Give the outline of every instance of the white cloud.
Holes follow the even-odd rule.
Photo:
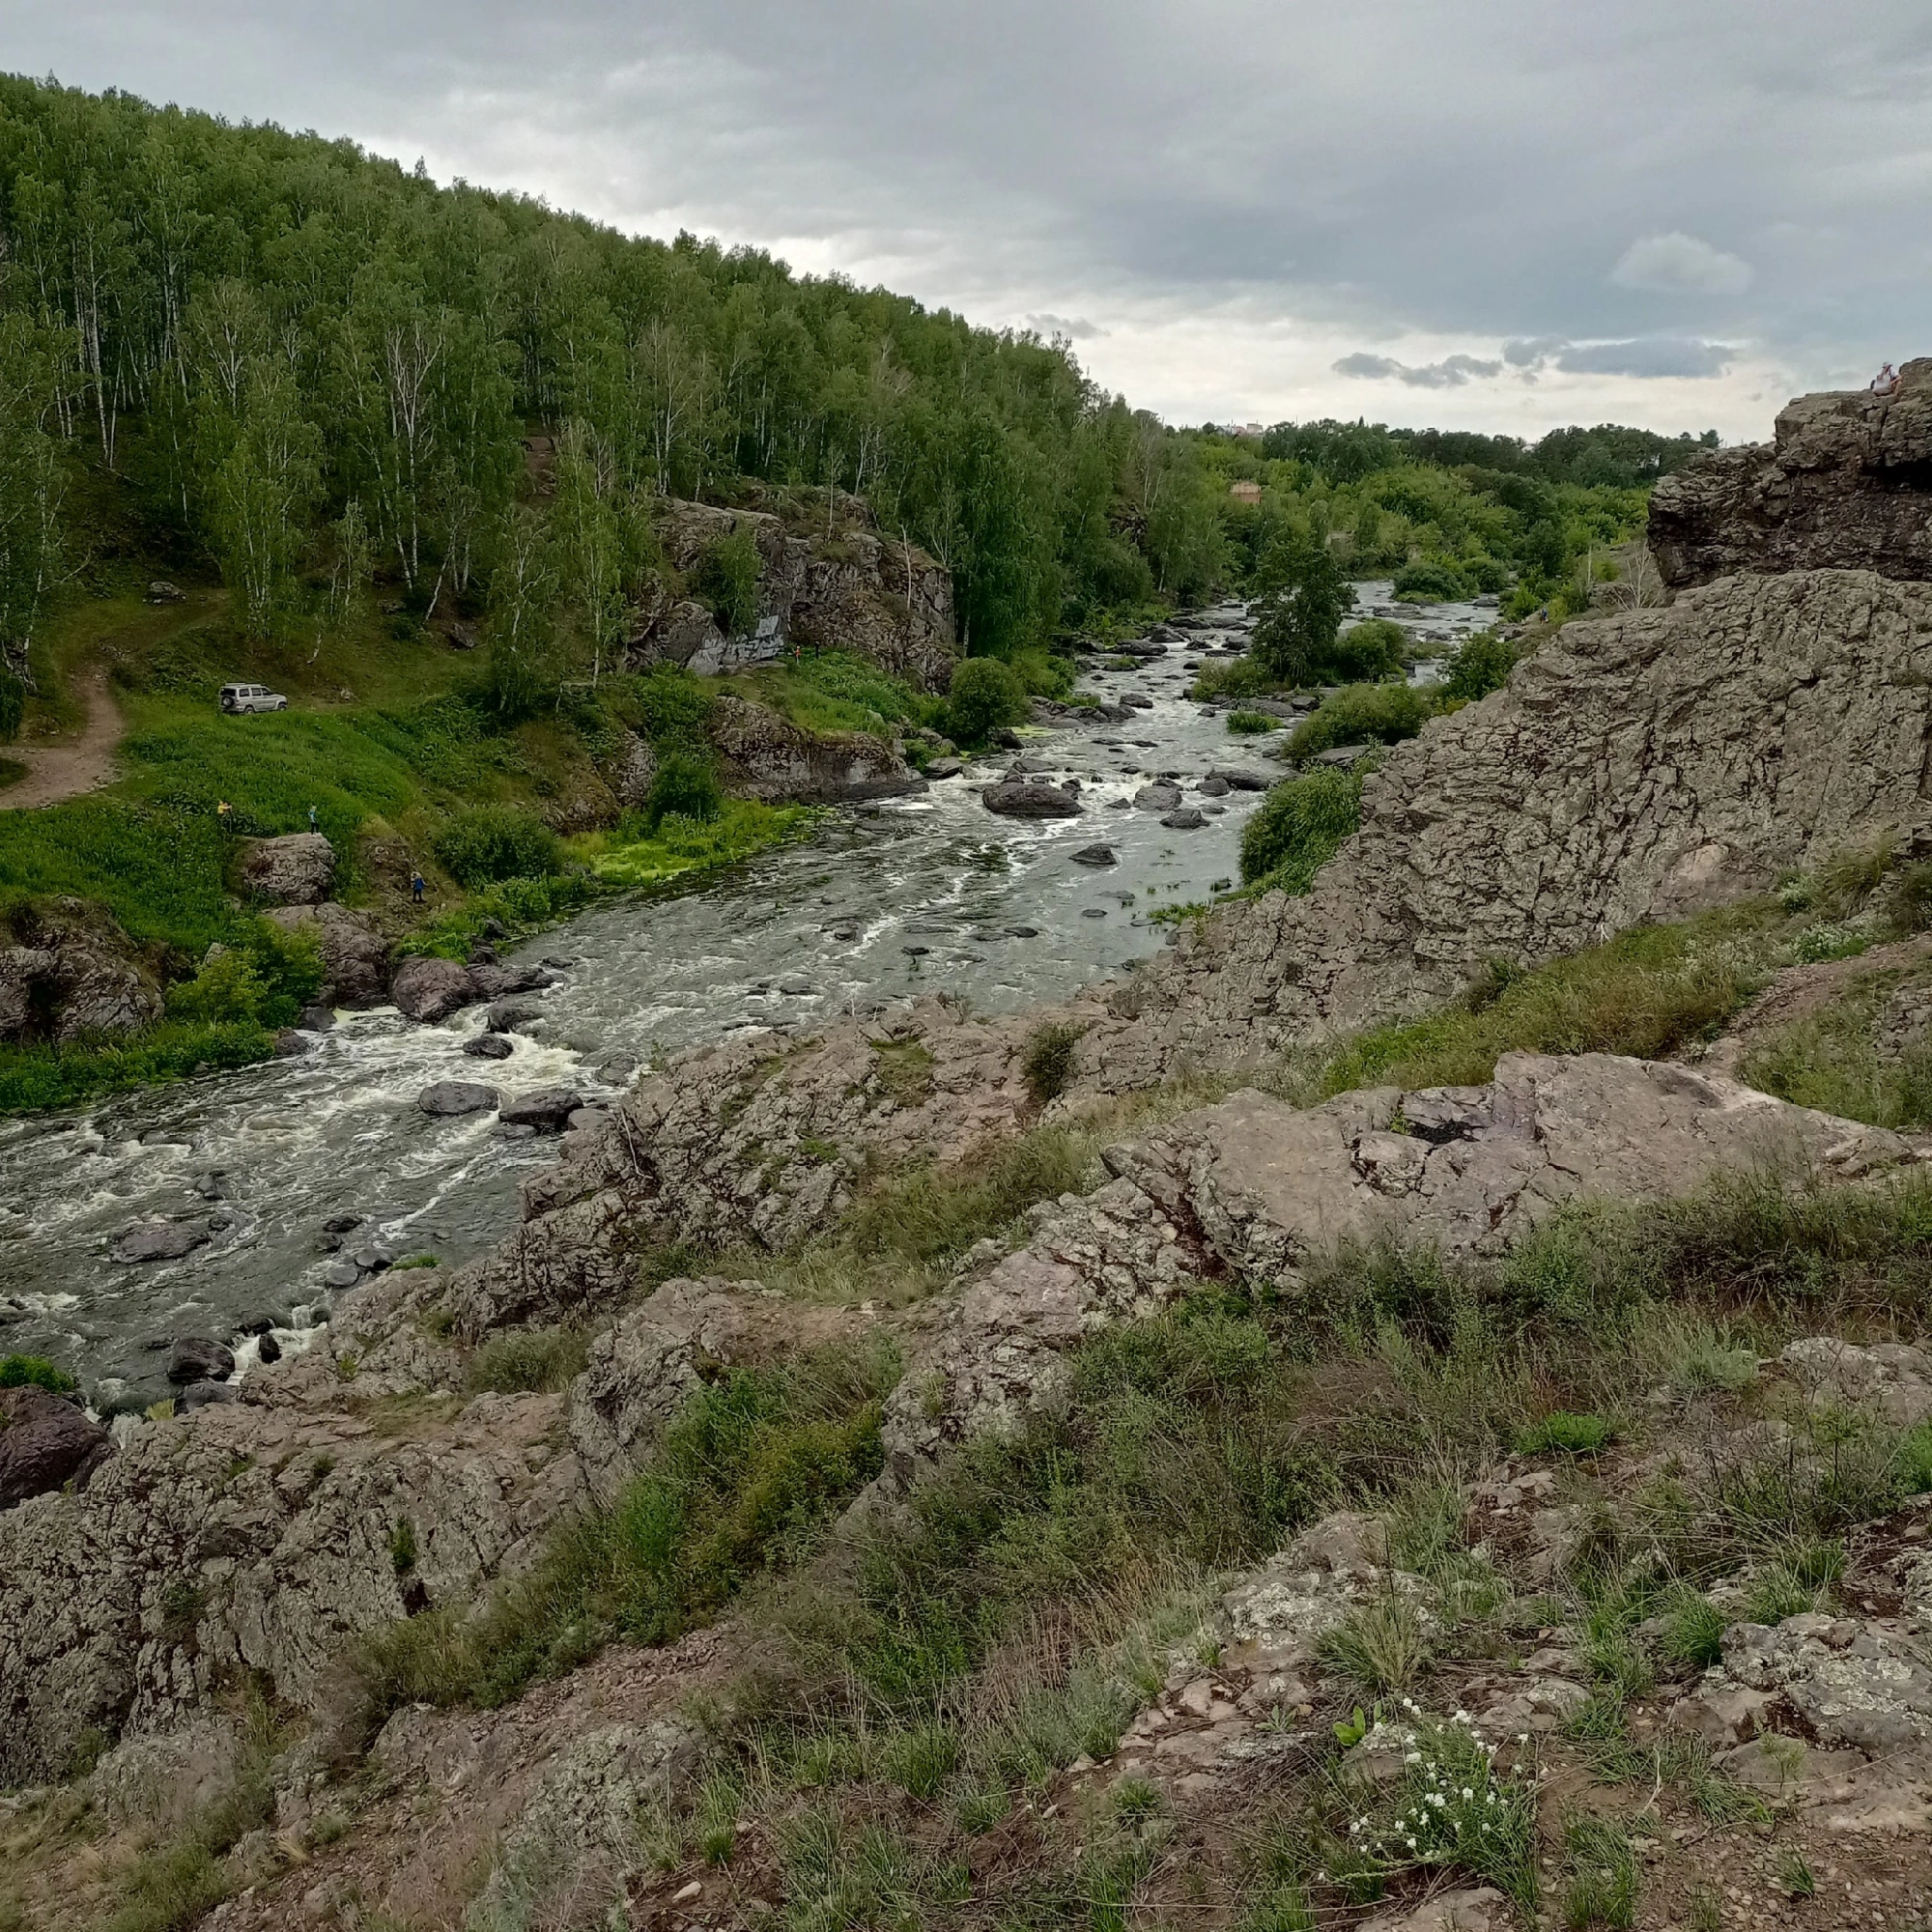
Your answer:
[[[1732,296],[1744,294],[1756,279],[1752,267],[1739,256],[1719,250],[1710,243],[1678,230],[1643,238],[1632,243],[1610,271],[1610,281],[1617,287],[1638,291]]]
[[[1394,380],[1412,387],[1442,388],[1462,386],[1473,380],[1493,378],[1501,372],[1501,362],[1458,353],[1435,362],[1419,365],[1406,365],[1392,358],[1359,351],[1340,358],[1331,365],[1335,374],[1356,379]]]
[[[1081,317],[1066,317],[1043,311],[1027,315],[1023,318],[1026,327],[1046,337],[1063,337],[1075,342],[1107,336],[1108,330]]]

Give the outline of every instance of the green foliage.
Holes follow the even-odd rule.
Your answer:
[[[574,842],[573,849],[584,857],[593,870],[577,903],[583,903],[598,890],[647,887],[687,886],[707,873],[808,835],[821,814],[811,808],[764,806],[753,801],[725,799],[716,816],[703,820],[667,811],[654,832],[647,832],[643,813],[627,813],[613,832],[590,835]],[[550,883],[554,887],[574,885],[582,875],[570,874]]]
[[[1043,1023],[1029,1037],[1022,1054],[1022,1074],[1035,1106],[1043,1106],[1064,1093],[1073,1070],[1074,1051],[1082,1029],[1072,1024]]]
[[[26,696],[26,687],[18,675],[9,668],[0,664],[0,742],[9,742],[16,737],[24,715]]]
[[[1280,682],[1255,656],[1244,654],[1236,658],[1208,661],[1202,664],[1188,692],[1192,698],[1203,701],[1221,696],[1239,698],[1264,696],[1280,688]]]
[[[1306,894],[1317,871],[1358,828],[1363,767],[1360,763],[1350,771],[1322,770],[1275,784],[1243,831],[1239,853],[1243,883],[1253,888]]]
[[[0,1388],[35,1387],[56,1394],[72,1393],[78,1386],[75,1378],[45,1358],[15,1353],[0,1357]]]
[[[1288,742],[1288,755],[1300,760],[1336,746],[1368,743],[1394,743],[1416,736],[1436,708],[1432,695],[1400,683],[1349,685],[1325,697],[1313,715],[1295,727]]]
[[[1343,1672],[1369,1692],[1377,1694],[1407,1690],[1430,1659],[1419,1611],[1406,1597],[1386,1590],[1351,1607],[1342,1621],[1322,1634],[1318,1647],[1321,1660]]]
[[[1635,1858],[1627,1830],[1609,1819],[1577,1816],[1567,1825],[1564,1841],[1570,1870],[1561,1910],[1561,1922],[1566,1932],[1629,1932],[1634,1923],[1639,1882]]]
[[[1292,530],[1277,538],[1260,561],[1261,595],[1253,634],[1252,654],[1270,673],[1287,684],[1306,685],[1323,681],[1334,653],[1342,620],[1352,605],[1353,591],[1330,546],[1319,536]]]
[[[1594,1455],[1609,1443],[1616,1435],[1615,1424],[1601,1415],[1554,1410],[1519,1432],[1515,1448],[1520,1456],[1552,1452],[1575,1456]]]
[[[226,947],[205,959],[192,979],[174,983],[166,990],[167,1011],[171,1020],[199,1027],[246,1026],[272,1032],[293,1025],[301,1009],[316,999],[326,979],[318,940],[310,929],[286,931],[265,919],[254,922],[240,946]]]
[[[1425,557],[1404,566],[1394,577],[1393,589],[1398,601],[1425,603],[1463,602],[1474,593],[1472,584],[1454,564],[1440,557]]]
[[[992,729],[1023,723],[1031,714],[1031,705],[1023,684],[1009,666],[991,657],[967,658],[957,665],[952,677],[947,713],[947,734],[963,747],[982,746]]]
[[[1341,632],[1324,668],[1336,682],[1376,682],[1401,675],[1406,662],[1413,655],[1413,648],[1404,628],[1392,619],[1369,617]]]
[[[647,838],[657,835],[668,816],[675,816],[700,825],[718,819],[724,809],[724,796],[714,760],[710,756],[674,749],[662,754],[640,813],[642,835]]]
[[[1494,630],[1486,630],[1466,638],[1449,659],[1445,695],[1451,698],[1473,701],[1503,686],[1521,653],[1520,646],[1503,639]]]
[[[697,598],[712,611],[727,638],[748,636],[757,623],[757,586],[762,563],[750,532],[737,530],[711,543],[695,565],[691,585]]]
[[[1270,714],[1248,710],[1236,710],[1229,713],[1226,720],[1226,727],[1230,733],[1237,735],[1260,735],[1272,732],[1281,728],[1281,721]]]
[[[582,1330],[567,1328],[504,1331],[491,1336],[478,1348],[469,1366],[465,1386],[471,1391],[516,1394],[562,1390],[582,1372],[587,1359],[588,1338]]]
[[[661,755],[674,750],[696,752],[707,750],[706,727],[714,700],[701,684],[679,666],[659,666],[629,681],[625,690],[644,735]]]
[[[481,888],[514,878],[540,878],[560,870],[562,862],[557,838],[543,822],[525,810],[505,806],[479,806],[454,815],[439,830],[434,842],[438,858],[450,874],[467,888]]]
[[[1684,1587],[1675,1594],[1665,1614],[1661,1645],[1665,1655],[1693,1669],[1701,1670],[1721,1662],[1723,1633],[1727,1623],[1724,1613],[1691,1588]]]

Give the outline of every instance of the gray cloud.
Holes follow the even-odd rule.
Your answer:
[[[1026,327],[1048,338],[1060,336],[1074,342],[1104,338],[1110,331],[1081,317],[1066,318],[1048,311],[1028,314],[1024,319]]]
[[[1408,366],[1389,357],[1359,352],[1339,358],[1331,366],[1335,374],[1357,379],[1392,379],[1413,387],[1443,388],[1460,386],[1477,379],[1492,378],[1501,372],[1502,362],[1458,354],[1430,364]]]
[[[1132,366],[1135,400],[1213,416],[1316,413],[1348,406],[1351,343],[1426,343],[1396,379],[1468,415],[1502,405],[1580,410],[1642,375],[1730,367],[1732,408],[1761,429],[1790,387],[1849,379],[1924,347],[1923,291],[1932,270],[1923,129],[1932,116],[1932,14],[1919,0],[1861,0],[1855,28],[1816,0],[1764,0],[1750,9],[1616,0],[1583,11],[1504,0],[1473,13],[1418,0],[1361,0],[1354,10],[1168,0],[985,0],[971,10],[937,1],[556,0],[540,11],[493,0],[294,0],[272,9],[239,0],[0,0],[0,48],[17,70],[355,138],[438,174],[523,189],[641,231],[713,234],[999,323],[1067,315],[1094,327],[1082,350],[1104,381]],[[1438,347],[1473,341],[1537,345],[1513,370],[1562,372],[1573,384],[1493,384]],[[1710,344],[1751,343],[1747,363]]]

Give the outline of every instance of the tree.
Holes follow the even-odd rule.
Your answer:
[[[251,636],[268,636],[291,605],[295,574],[307,540],[307,520],[321,484],[322,443],[320,433],[300,416],[293,378],[268,367],[252,377],[242,431],[215,479],[214,523],[225,577],[241,601],[243,625]]]
[[[1292,529],[1272,543],[1260,564],[1262,594],[1253,636],[1252,653],[1278,680],[1302,686],[1317,681],[1334,649],[1343,617],[1353,606],[1353,590],[1328,545],[1307,532]]]
[[[67,479],[58,440],[45,427],[55,411],[54,360],[44,332],[20,316],[0,314],[0,669],[22,686],[31,682],[30,652],[37,627],[65,573],[63,513]]]

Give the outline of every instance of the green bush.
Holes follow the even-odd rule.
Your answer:
[[[1290,757],[1301,760],[1337,746],[1378,742],[1387,744],[1414,737],[1436,709],[1434,696],[1404,684],[1358,684],[1347,686],[1325,697],[1315,713],[1295,728],[1286,747]]]
[[[1414,654],[1406,630],[1391,618],[1369,618],[1342,632],[1321,667],[1322,681],[1371,683],[1401,676],[1406,662]]]
[[[1469,636],[1449,659],[1449,673],[1445,689],[1449,697],[1474,701],[1502,687],[1522,652],[1520,646],[1502,639],[1492,629]]]
[[[316,1000],[326,977],[316,934],[302,928],[288,933],[268,920],[259,920],[239,946],[225,947],[202,962],[193,979],[169,986],[166,997],[167,1015],[176,1022],[207,1027],[245,1025],[272,1032],[293,1025],[302,1008]]]
[[[9,668],[0,665],[0,742],[9,742],[16,736],[23,719],[27,689],[22,680]]]
[[[1022,1062],[1023,1074],[1031,1096],[1037,1106],[1043,1106],[1064,1092],[1072,1073],[1074,1050],[1081,1031],[1077,1026],[1047,1023],[1036,1029],[1027,1041]]]
[[[35,1387],[56,1394],[72,1393],[78,1386],[75,1378],[45,1358],[15,1353],[0,1358],[0,1389]]]
[[[981,746],[994,728],[1021,724],[1031,715],[1031,702],[1022,681],[1003,661],[988,657],[972,657],[958,663],[952,677],[947,711],[947,734],[961,747]]]
[[[1264,696],[1279,688],[1279,682],[1261,662],[1249,654],[1237,658],[1202,664],[1188,694],[1199,702],[1225,696],[1236,699]]]
[[[1438,557],[1425,557],[1405,565],[1394,577],[1394,593],[1398,600],[1432,603],[1463,601],[1475,593],[1471,582],[1452,561]]]
[[[1362,764],[1349,771],[1320,771],[1276,784],[1243,831],[1239,853],[1243,883],[1298,894],[1307,892],[1317,871],[1359,826]]]
[[[485,805],[457,813],[436,836],[433,846],[443,867],[466,888],[476,889],[514,878],[547,876],[562,869],[561,851],[555,835],[531,813],[510,806]]]
[[[1269,714],[1249,710],[1236,710],[1227,715],[1226,727],[1230,733],[1240,735],[1258,735],[1272,732],[1282,727],[1282,721]]]
[[[1589,1455],[1597,1453],[1615,1437],[1614,1424],[1600,1415],[1551,1411],[1519,1433],[1515,1448],[1520,1456],[1555,1452],[1572,1455]]]
[[[698,559],[690,582],[695,595],[711,611],[727,637],[749,636],[758,622],[757,587],[762,562],[751,533],[736,530],[714,541]]]
[[[714,762],[707,756],[688,752],[670,751],[662,756],[642,809],[642,823],[645,837],[655,836],[668,816],[676,816],[699,823],[718,819],[724,805],[724,792]]]
[[[1269,547],[1258,570],[1262,591],[1253,636],[1252,655],[1275,677],[1293,686],[1321,682],[1334,656],[1342,619],[1353,605],[1353,591],[1326,542],[1314,533],[1290,532]]]

